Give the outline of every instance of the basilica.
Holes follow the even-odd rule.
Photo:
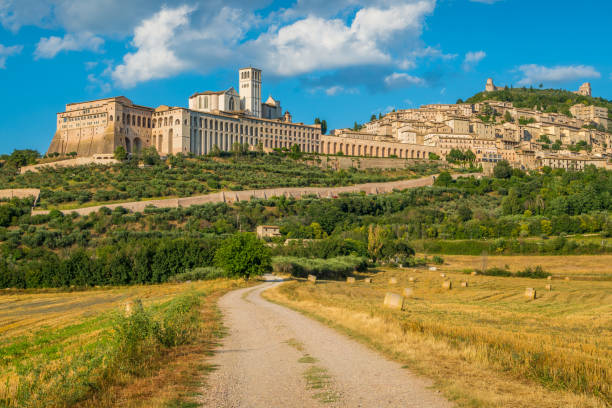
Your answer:
[[[122,146],[130,153],[136,152],[146,147],[155,147],[161,155],[188,153],[199,155],[206,154],[215,148],[228,152],[235,143],[247,144],[253,149],[260,147],[266,152],[276,148],[289,148],[296,144],[304,152],[319,152],[321,129],[319,124],[309,125],[292,122],[291,114],[287,111],[283,113],[280,102],[271,97],[262,103],[262,71],[256,68],[248,67],[239,70],[238,93],[233,86],[226,90],[198,92],[189,97],[188,108],[163,105],[153,108],[134,104],[130,99],[120,96],[90,101],[67,104],[65,111],[57,114],[56,131],[47,153],[58,153],[64,155],[74,152],[80,157],[111,157],[117,147]]]

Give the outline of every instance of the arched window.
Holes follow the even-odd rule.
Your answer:
[[[173,120],[173,116],[170,116],[169,119],[169,125],[172,126]]]
[[[132,115],[132,125],[135,126],[136,124],[136,116]]]
[[[148,118],[147,121],[148,126],[146,127],[151,128],[151,118]]]
[[[156,126],[156,119],[153,119],[152,123],[152,127],[155,128]]]
[[[167,126],[168,124],[168,118],[166,117],[164,117],[164,126]]]
[[[232,98],[230,98],[229,103],[229,109],[230,111],[234,111],[235,110],[235,106],[234,99]]]
[[[180,121],[181,120],[177,119],[176,118],[175,125],[180,125]]]
[[[109,121],[111,121],[112,123],[113,119],[113,115],[110,115],[109,117]]]
[[[127,124],[130,125],[131,121],[130,123],[131,116],[130,118],[130,114],[127,114]]]

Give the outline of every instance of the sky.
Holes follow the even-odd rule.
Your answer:
[[[497,85],[576,89],[584,82],[591,82],[594,96],[612,99],[612,24],[612,2],[608,0],[319,0],[274,1],[265,0],[0,0],[0,154],[29,147],[45,153],[55,131],[55,115],[69,103],[123,95],[137,104],[154,107],[161,105],[188,107],[188,97],[195,92],[237,88],[237,69],[248,65],[263,69],[262,99],[272,95],[299,122],[312,123],[316,116],[327,120],[329,129],[347,127],[368,121],[371,115],[433,103],[453,103],[483,90],[486,78],[492,77]]]

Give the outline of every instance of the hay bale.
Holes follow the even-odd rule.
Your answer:
[[[472,272],[471,273],[472,276],[477,276],[478,274],[478,272],[474,271]]]
[[[461,287],[468,287],[468,282],[466,281],[462,281],[461,283]]]
[[[364,281],[364,283],[368,283],[368,284],[372,282],[372,279],[370,278],[365,278]]]
[[[397,284],[398,280],[397,282],[397,278],[393,278],[395,277],[389,279],[389,284]]]
[[[350,284],[355,283],[355,278],[353,277],[347,277],[346,280],[346,282]]]
[[[126,316],[131,316],[138,308],[142,308],[142,301],[139,299],[135,299],[131,300],[128,300],[125,304],[125,312]]]
[[[551,291],[552,289],[552,285],[550,284],[548,284],[545,286],[546,290]]]
[[[413,289],[411,288],[404,288],[403,292],[403,296],[407,298],[412,297],[413,293]]]
[[[440,276],[444,278],[445,276],[446,278],[446,274],[445,273],[441,273]]]
[[[547,278],[547,280],[550,280],[548,281],[552,280],[552,275],[549,275]]]
[[[564,280],[566,281],[570,281],[570,277],[565,277]]]
[[[417,278],[413,277],[409,277],[409,281],[412,282],[417,282]]]
[[[536,290],[533,288],[526,288],[524,295],[526,297],[530,299],[536,299]]]
[[[437,267],[433,266],[432,266],[428,268],[430,269],[428,270],[433,271],[437,271]]]
[[[308,277],[308,281],[315,283],[317,279],[318,278],[314,275],[309,274]]]
[[[385,307],[394,309],[401,310],[403,306],[404,299],[401,295],[389,292],[387,292],[384,299],[384,305]]]
[[[453,289],[452,288],[452,282],[449,280],[442,282],[442,288],[449,290]]]

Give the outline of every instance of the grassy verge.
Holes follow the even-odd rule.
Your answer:
[[[454,285],[452,290],[444,290],[439,272],[408,270],[389,270],[374,276],[374,284],[361,283],[350,285],[339,282],[322,282],[315,285],[304,282],[292,282],[265,292],[267,298],[305,313],[354,337],[421,374],[433,379],[436,387],[460,407],[561,407],[603,407],[611,404],[612,357],[612,282],[598,282],[552,281],[553,291],[544,291],[547,280],[482,276],[447,273]],[[404,287],[413,287],[413,296],[406,301],[403,312],[382,308],[382,299],[387,291],[401,293]],[[538,293],[537,300],[529,300],[523,296],[526,287],[535,287]],[[398,278],[399,284],[391,286],[387,283],[390,276]],[[467,288],[460,287],[459,280],[470,280]],[[416,278],[416,283],[408,281],[410,276]]]
[[[188,406],[194,404],[201,386],[203,373],[211,370],[203,363],[221,332],[220,316],[215,307],[216,298],[230,289],[245,285],[240,281],[219,280],[190,284],[121,288],[110,290],[111,294],[101,291],[64,294],[42,294],[37,298],[17,294],[0,300],[0,306],[24,303],[26,309],[36,309],[36,305],[42,307],[35,313],[25,314],[20,307],[13,308],[13,320],[27,320],[33,327],[30,333],[5,327],[5,335],[0,342],[0,407],[145,407]],[[73,318],[56,319],[53,314],[62,310]],[[71,305],[81,304],[81,314],[72,310]],[[132,304],[130,315],[125,312],[126,300]],[[84,306],[81,296],[86,298],[89,306]],[[134,300],[143,299],[144,305]],[[43,323],[49,316],[49,323]]]

